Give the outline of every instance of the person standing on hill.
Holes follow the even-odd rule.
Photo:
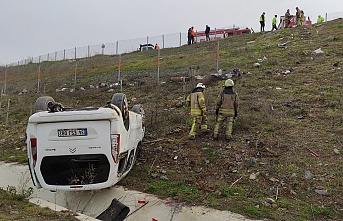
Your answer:
[[[320,15],[318,15],[317,23],[321,23],[324,22],[324,18]]]
[[[210,41],[210,35],[209,37],[210,32],[210,28],[207,24],[206,26],[205,33],[206,37],[206,41]]]
[[[225,137],[228,141],[232,139],[232,134],[234,118],[237,117],[238,101],[238,95],[233,88],[234,84],[233,80],[229,79],[228,78],[225,82],[223,91],[219,94],[218,99],[216,110],[216,123],[214,128],[213,137],[214,139],[218,139],[220,125],[221,125],[225,122],[227,123],[226,128]]]
[[[297,6],[296,8],[296,22],[297,26],[301,26],[301,11]]]
[[[160,48],[157,42],[155,45],[155,50],[159,50]]]
[[[291,18],[290,11],[288,8],[285,14],[284,23],[284,28],[287,28],[289,26]]]
[[[266,19],[265,18],[265,13],[264,11],[260,17],[260,30],[261,32],[264,31],[265,23]]]
[[[192,39],[191,28],[189,28],[188,31],[188,37],[187,35],[188,39],[187,37],[188,43],[188,45],[191,45],[192,40],[190,39]]]
[[[191,41],[193,45],[195,42],[195,33],[193,25],[191,28]]]
[[[277,15],[275,15],[272,20],[272,30],[271,31],[275,30],[273,29],[278,30],[276,25],[277,23]]]
[[[302,26],[305,20],[304,12],[302,9],[300,12],[300,26]]]
[[[186,105],[191,107],[190,113],[193,118],[193,121],[191,129],[189,134],[189,138],[190,140],[194,140],[196,136],[199,129],[200,128],[201,128],[201,132],[206,133],[208,132],[207,121],[207,117],[206,113],[207,113],[205,102],[204,94],[205,86],[203,83],[198,83],[186,100]]]

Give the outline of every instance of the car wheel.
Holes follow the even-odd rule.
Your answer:
[[[130,129],[129,128],[129,117],[128,104],[127,99],[125,94],[121,93],[115,93],[112,97],[111,103],[119,108],[122,114],[123,120],[126,130]]]
[[[130,169],[134,164],[136,159],[136,155],[134,150],[133,149],[130,153],[129,158],[128,156],[128,160],[126,166],[126,170]]]
[[[36,113],[42,111],[47,111],[48,109],[48,105],[51,101],[51,103],[55,103],[55,101],[52,97],[48,96],[44,96],[40,97],[36,100],[34,109],[34,113]]]

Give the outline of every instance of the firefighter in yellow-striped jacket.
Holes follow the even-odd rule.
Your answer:
[[[196,135],[199,130],[199,128],[201,128],[201,132],[205,133],[209,132],[208,128],[207,127],[207,118],[206,114],[207,112],[206,108],[204,95],[205,85],[202,83],[198,83],[195,89],[193,89],[192,93],[188,96],[186,100],[187,104],[191,109],[190,113],[193,118],[193,121],[190,133],[189,134],[189,139],[194,140]]]
[[[226,120],[226,129],[225,136],[226,140],[228,140],[232,139],[232,130],[233,126],[234,118],[237,117],[238,99],[238,95],[233,88],[234,84],[233,80],[229,79],[228,78],[225,82],[223,91],[219,94],[216,110],[216,123],[214,128],[213,137],[214,139],[218,139],[219,133],[219,129],[220,125],[224,123]]]

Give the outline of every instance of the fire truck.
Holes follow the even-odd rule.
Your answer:
[[[251,29],[247,28],[243,29],[239,28],[231,28],[229,29],[219,29],[211,30],[209,34],[210,38],[210,40],[215,40],[232,36],[242,35],[247,34],[251,34]],[[199,42],[206,41],[206,36],[205,31],[198,31],[196,32],[195,33],[195,42]]]

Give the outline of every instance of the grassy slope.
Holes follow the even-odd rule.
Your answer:
[[[189,115],[183,115],[187,108],[171,108],[166,101],[187,95],[194,85],[192,81],[187,84],[187,93],[182,91],[182,84],[169,82],[170,76],[187,76],[189,67],[195,68],[196,74],[205,75],[216,73],[216,52],[217,42],[208,42],[161,51],[161,81],[167,82],[160,87],[156,87],[156,51],[138,52],[122,55],[121,74],[126,83],[136,86],[125,86],[122,91],[130,98],[137,98],[135,102],[143,104],[146,112],[147,141],[164,139],[143,145],[143,155],[127,178],[120,183],[126,187],[153,193],[176,200],[209,206],[215,208],[234,211],[253,217],[266,218],[278,220],[342,220],[343,198],[342,188],[343,178],[342,154],[334,154],[334,147],[342,151],[343,99],[343,70],[332,65],[336,62],[342,62],[343,46],[343,20],[336,20],[317,26],[309,26],[278,31],[267,35],[261,33],[224,39],[220,40],[220,68],[224,71],[230,71],[235,68],[247,73],[235,80],[240,99],[239,115],[234,126],[234,140],[228,144],[223,141],[212,141],[209,136],[199,137],[196,142],[187,141],[187,136],[190,125]],[[8,100],[3,99],[1,113],[0,156],[2,160],[26,162],[25,143],[20,142],[18,137],[24,133],[31,106],[37,98],[37,64],[8,68],[8,88],[11,107],[9,123],[5,125],[4,107]],[[63,92],[55,92],[56,88],[73,87],[73,70],[76,62],[63,61],[41,63],[42,77],[41,85],[45,85],[45,92],[66,106],[103,106],[114,94],[106,89],[87,89],[84,93],[80,90],[75,93]],[[116,81],[118,56],[97,56],[92,58],[78,60],[77,82],[79,86],[88,88],[90,84],[96,85],[100,82],[112,83]],[[215,99],[221,88],[221,80],[208,87],[205,97],[210,114],[209,125],[213,128]],[[276,198],[277,189],[277,208],[266,206],[264,202],[267,197]],[[150,175],[155,174],[162,175],[161,170],[165,170],[169,181],[163,181]],[[315,189],[326,189],[331,196],[322,196],[314,192]],[[267,57],[258,69],[253,66],[257,59]],[[255,181],[249,179],[250,173],[260,173]],[[325,53],[318,55],[311,52],[320,47]],[[311,171],[312,179],[304,179],[305,171]],[[291,74],[277,74],[290,68],[294,70]],[[255,157],[257,161],[253,166],[249,164],[250,157]],[[313,157],[308,148],[318,153],[320,157]],[[24,95],[18,95],[24,88],[30,91]],[[277,46],[288,41],[286,49]],[[164,150],[160,152],[154,149],[161,146]]]

